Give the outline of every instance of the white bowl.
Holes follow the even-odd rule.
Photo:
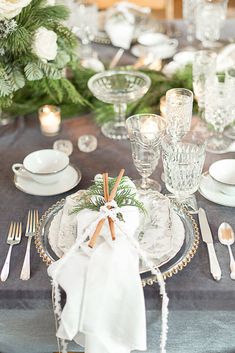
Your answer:
[[[58,182],[64,170],[68,167],[69,163],[69,159],[67,155],[60,151],[52,149],[46,149],[42,150],[39,150],[31,153],[25,157],[22,164],[17,163],[12,166],[12,170],[19,176],[27,178],[31,178],[39,183],[44,184],[50,184]]]
[[[209,173],[219,190],[224,193],[227,194],[235,195],[235,159],[224,159],[215,162],[211,165],[209,169]]]

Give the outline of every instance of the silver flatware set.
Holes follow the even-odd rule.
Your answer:
[[[208,252],[209,260],[210,272],[213,278],[218,282],[221,278],[222,274],[221,270],[214,246],[214,243],[211,231],[205,210],[199,207],[198,213],[199,223],[203,242],[206,243]],[[22,268],[20,276],[21,281],[30,279],[30,251],[32,238],[35,236],[37,224],[39,219],[38,210],[28,210],[27,222],[25,232],[25,236],[27,239],[27,244]],[[12,250],[14,245],[18,245],[21,241],[23,229],[22,222],[12,222],[10,224],[7,237],[7,243],[9,246],[8,252],[3,266],[1,271],[0,278],[2,282],[6,281],[9,275]],[[235,261],[232,253],[231,246],[234,243],[235,239],[234,233],[232,227],[227,223],[223,222],[218,229],[218,236],[220,243],[227,246],[228,248],[230,260],[230,278],[235,281]]]
[[[28,239],[27,244],[22,270],[20,275],[20,279],[24,280],[28,280],[30,277],[30,253],[31,241],[34,236],[36,232],[36,228],[38,223],[38,210],[29,210],[27,220],[25,235]],[[23,229],[22,222],[11,222],[10,225],[7,238],[7,244],[9,244],[9,248],[1,273],[0,278],[2,282],[6,281],[9,275],[10,269],[10,265],[12,249],[14,245],[18,245],[21,241]]]
[[[198,213],[200,229],[201,229],[202,240],[206,243],[208,251],[210,271],[213,278],[218,282],[221,278],[222,272],[219,264],[215,250],[214,245],[212,234],[210,228],[205,210],[200,207]],[[227,223],[223,222],[218,229],[218,236],[220,243],[227,246],[229,251],[230,261],[230,278],[235,281],[235,261],[232,253],[231,246],[234,242],[234,233],[232,227]]]

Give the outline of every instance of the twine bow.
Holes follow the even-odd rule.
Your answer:
[[[105,205],[100,208],[100,211],[104,213],[104,218],[103,218],[99,221],[93,234],[88,244],[89,247],[93,248],[100,233],[102,229],[106,219],[108,219],[109,226],[112,239],[113,240],[115,240],[115,230],[114,223],[116,218],[116,214],[111,211],[112,208],[117,208],[116,202],[114,200],[115,197],[117,192],[118,187],[123,176],[125,171],[126,170],[122,169],[121,170],[117,178],[113,188],[110,194],[109,195],[108,177],[108,173],[104,173],[103,176],[103,180],[104,198],[106,202]]]

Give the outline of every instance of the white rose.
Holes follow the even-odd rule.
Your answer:
[[[33,50],[36,55],[43,60],[54,60],[57,54],[57,35],[54,31],[48,30],[44,27],[39,27],[35,33],[33,46]]]
[[[26,7],[32,0],[0,0],[0,18],[3,18],[10,19],[16,16],[21,12],[22,8]]]

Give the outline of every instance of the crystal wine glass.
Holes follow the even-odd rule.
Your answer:
[[[92,56],[92,49],[90,43],[94,38],[98,30],[98,9],[96,5],[91,1],[87,0],[83,0],[78,2],[76,7],[73,10],[72,14],[73,20],[76,24],[73,28],[74,33],[80,38],[82,44],[79,48],[79,57],[82,59]]]
[[[235,68],[231,68],[227,70],[225,74],[225,81],[226,89],[231,96],[234,94],[235,90]],[[231,120],[231,124],[228,129],[225,130],[224,135],[228,137],[228,138],[235,139],[235,102],[232,98],[231,101],[231,108],[230,112]]]
[[[216,60],[217,56],[214,52],[207,50],[201,50],[196,52],[194,57],[193,64],[193,89],[198,103],[199,109],[203,110],[205,106],[205,83],[208,78],[214,76],[216,72]]]
[[[223,153],[227,149],[231,142],[231,140],[223,135],[224,128],[230,123],[231,114],[231,95],[229,93],[224,80],[224,75],[214,75],[214,77],[209,79],[206,81],[205,102],[205,120],[214,127],[215,132],[208,138],[207,143],[207,151],[213,153]]]
[[[89,79],[88,84],[89,88],[96,98],[106,103],[114,104],[115,119],[104,124],[101,129],[104,135],[110,138],[119,140],[128,138],[125,121],[126,115],[127,103],[133,102],[143,97],[148,90],[151,84],[150,78],[146,75],[137,71],[104,71],[104,72],[96,74]]]
[[[134,182],[137,188],[141,190],[148,190],[148,189],[161,191],[161,187],[158,182],[149,178],[156,168],[160,157],[160,141],[164,134],[166,125],[164,118],[160,116],[152,114],[139,114],[131,116],[127,119],[126,123],[131,145],[133,161],[137,170],[142,177],[142,180],[135,180]]]
[[[205,149],[206,145],[205,140],[201,134],[196,132],[189,131],[184,133],[184,135],[180,141],[176,142],[172,135],[168,134],[164,136],[161,142],[162,148],[162,155],[165,178],[166,189],[173,194],[172,197],[176,198],[181,203],[186,203],[186,205],[191,205],[195,210],[196,201],[195,197],[192,196],[197,190],[199,186],[203,167],[205,158]]]
[[[166,92],[166,112],[167,132],[171,134],[176,140],[180,139],[183,135],[185,131],[190,130],[192,116],[193,94],[190,90],[182,88],[174,88],[176,89],[171,89]]]
[[[187,26],[187,39],[188,43],[192,45],[195,35],[195,14],[196,8],[200,0],[183,0],[182,4],[183,12],[183,18],[186,22]],[[193,49],[193,47],[190,47],[190,49]]]
[[[196,14],[196,38],[202,42],[203,47],[207,48],[216,47],[219,43],[215,43],[220,39],[220,30],[223,22],[226,17],[227,5],[228,0],[201,0],[197,7]]]

